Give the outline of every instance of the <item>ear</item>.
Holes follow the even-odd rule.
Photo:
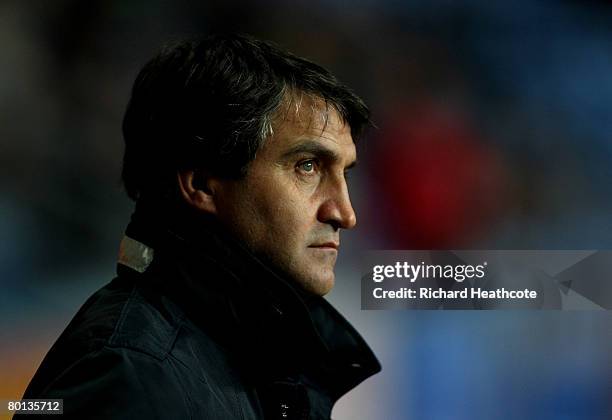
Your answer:
[[[206,175],[200,171],[188,170],[177,172],[177,181],[180,194],[187,203],[197,209],[210,214],[217,214],[217,208],[215,203],[214,186],[214,182]]]

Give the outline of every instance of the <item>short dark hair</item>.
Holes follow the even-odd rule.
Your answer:
[[[155,57],[147,63],[137,76],[123,122],[125,149],[122,174],[123,183],[130,198],[137,200],[144,195],[166,193],[169,188],[176,188],[176,171],[182,169],[204,169],[213,175],[231,178],[238,178],[245,175],[249,164],[272,129],[272,119],[288,96],[299,94],[311,95],[322,100],[337,111],[344,123],[349,124],[354,141],[369,123],[369,110],[362,100],[321,66],[282,50],[270,43],[242,35],[211,35],[201,39],[175,42],[165,45]]]

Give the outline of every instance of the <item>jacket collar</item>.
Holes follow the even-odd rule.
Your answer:
[[[152,287],[156,287],[176,301],[193,321],[204,329],[236,356],[238,361],[259,380],[274,380],[287,375],[306,373],[316,386],[324,388],[334,401],[364,380],[380,370],[380,364],[361,336],[325,299],[304,294],[233,238],[216,223],[186,208],[171,208],[146,202],[137,204],[121,247],[119,265],[143,274]]]

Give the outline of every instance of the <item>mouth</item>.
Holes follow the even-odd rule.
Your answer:
[[[313,248],[325,250],[333,250],[338,251],[339,247],[339,243],[329,241],[331,242],[327,242],[318,244],[309,245],[311,246],[308,247]]]

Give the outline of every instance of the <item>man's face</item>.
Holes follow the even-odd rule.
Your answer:
[[[334,284],[334,268],[340,243],[339,230],[353,228],[357,221],[350,201],[345,174],[356,162],[356,151],[349,126],[343,123],[334,109],[330,107],[325,121],[325,107],[323,103],[309,101],[297,111],[281,112],[274,126],[274,134],[268,138],[249,167],[246,177],[237,181],[220,181],[215,201],[219,218],[258,255],[263,257],[287,275],[306,291],[321,296],[329,292]]]

